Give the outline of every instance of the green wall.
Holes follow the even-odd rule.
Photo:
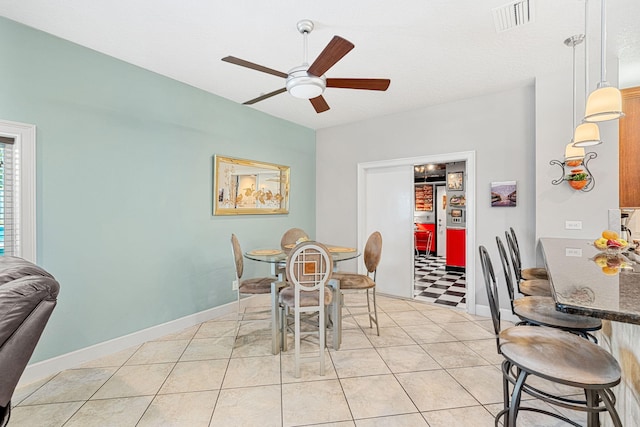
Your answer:
[[[234,276],[229,234],[237,233],[243,248],[276,246],[283,232],[294,225],[315,233],[315,132],[246,107],[0,17],[0,119],[37,125],[37,262],[55,276],[62,285],[58,303],[31,362],[44,360],[229,302],[236,297],[230,286]],[[290,214],[228,217],[212,216],[212,175],[214,154],[265,161],[291,166]],[[267,273],[264,267],[248,262],[246,275]]]

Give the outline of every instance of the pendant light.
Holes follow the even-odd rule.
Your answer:
[[[576,147],[594,146],[602,143],[600,137],[599,126],[595,123],[584,122],[575,128],[573,140],[573,145]],[[589,94],[589,85],[588,72],[589,68],[588,49],[588,0],[585,0],[585,11],[584,15],[585,21],[584,60],[584,79],[585,101],[585,105]]]
[[[573,121],[572,132],[576,127],[576,46],[581,43],[582,43],[585,37],[582,33],[578,35],[575,35],[564,40],[564,44],[569,47],[572,47],[573,51],[573,98],[572,113]],[[579,165],[585,157],[585,152],[584,148],[574,146],[574,140],[572,139],[570,143],[566,145],[565,154],[565,162],[571,166]]]
[[[590,94],[587,101],[584,122],[598,122],[618,119],[624,115],[622,111],[622,98],[619,89],[610,85],[606,80],[606,0],[601,0],[601,79],[597,86],[597,89]]]

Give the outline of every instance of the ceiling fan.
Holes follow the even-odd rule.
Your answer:
[[[316,112],[321,113],[330,109],[322,94],[327,87],[334,88],[359,89],[385,91],[390,85],[390,79],[336,78],[327,78],[324,74],[343,57],[355,47],[350,41],[335,35],[311,65],[308,64],[307,55],[307,36],[314,28],[313,22],[309,20],[300,20],[297,25],[298,31],[304,36],[304,61],[302,65],[293,68],[287,73],[282,72],[231,56],[223,57],[223,61],[277,76],[287,79],[285,87],[244,102],[243,105],[250,105],[287,91],[296,98],[309,99]]]

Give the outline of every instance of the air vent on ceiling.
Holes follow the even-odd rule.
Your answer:
[[[492,10],[496,32],[502,32],[533,22],[534,18],[533,9],[533,0],[518,0]]]

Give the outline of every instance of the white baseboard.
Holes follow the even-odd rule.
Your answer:
[[[76,367],[87,362],[133,347],[169,334],[176,333],[195,325],[236,312],[237,300],[227,304],[209,309],[132,333],[49,359],[28,365],[21,378],[18,386],[22,386],[47,377],[60,371]],[[251,300],[255,297],[248,297],[241,300],[243,306],[251,305]]]
[[[508,321],[515,323],[519,322],[521,320],[517,316],[513,315],[510,309],[500,308],[500,314],[501,320]],[[486,317],[491,318],[491,312],[489,306],[482,305],[476,304],[476,315]]]

